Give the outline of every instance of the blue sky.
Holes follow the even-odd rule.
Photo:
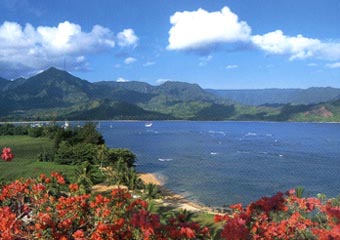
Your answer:
[[[0,76],[11,80],[21,76],[28,77],[51,66],[65,69],[75,75],[91,82],[104,80],[121,81],[143,81],[155,85],[168,81],[181,81],[199,84],[202,88],[227,89],[281,88],[306,88],[314,86],[323,86],[340,87],[340,0],[224,0],[106,0],[91,1],[86,0],[0,0]]]

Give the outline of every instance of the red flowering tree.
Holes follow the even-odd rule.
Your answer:
[[[11,148],[7,147],[4,147],[2,151],[1,158],[5,161],[12,161],[13,157],[14,159],[14,155],[11,151]]]
[[[250,204],[244,209],[241,204],[231,205],[232,213],[224,216],[215,216],[215,222],[222,222],[224,226],[221,235],[222,238],[230,240],[231,239],[326,239],[340,239],[340,203],[338,199],[334,199],[323,202],[317,198],[299,198],[292,189],[285,194],[279,193],[271,197],[264,197],[257,201]]]
[[[17,180],[3,187],[0,192],[0,239],[8,240],[13,239],[92,239],[96,240],[105,239],[210,239],[209,229],[193,222],[183,222],[180,214],[161,222],[159,215],[149,213],[148,208],[148,203],[140,199],[134,199],[127,190],[115,189],[109,196],[85,194],[81,194],[77,184],[66,185],[63,177],[57,173],[52,173],[50,177],[43,174],[37,179]]]

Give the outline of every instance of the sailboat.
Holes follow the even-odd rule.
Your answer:
[[[146,124],[145,122],[145,127],[152,127],[153,123],[151,122],[147,122]]]

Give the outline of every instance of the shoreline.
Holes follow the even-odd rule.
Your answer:
[[[218,208],[209,207],[203,204],[192,201],[188,199],[183,196],[172,191],[164,186],[164,182],[157,177],[157,175],[152,173],[138,173],[138,175],[142,181],[146,184],[150,184],[148,183],[154,184],[158,186],[161,193],[164,197],[161,201],[161,204],[165,206],[169,206],[173,207],[177,209],[181,209],[193,212],[203,212],[211,214],[226,214],[228,211],[228,209]]]
[[[233,123],[237,122],[246,123],[253,123],[251,122],[258,123],[297,123],[316,124],[340,124],[340,121],[284,121],[262,120],[216,120],[218,121],[210,120],[178,120],[174,119],[170,120],[169,119],[159,120],[144,120],[140,119],[136,120],[126,120],[123,119],[119,120],[68,120],[68,122],[152,122],[158,122],[156,121],[163,122],[229,122]],[[12,120],[14,121],[0,121],[0,125],[3,124],[20,124],[41,123],[46,123],[61,122],[65,122],[65,120],[56,120],[58,121],[50,120],[39,120],[33,121],[35,120],[27,121],[18,121]]]

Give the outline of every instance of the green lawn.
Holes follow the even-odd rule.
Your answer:
[[[53,143],[50,139],[46,138],[34,138],[27,136],[0,136],[0,147],[2,152],[3,147],[10,147],[15,155],[14,159],[10,162],[7,162],[0,160],[0,179],[8,180],[12,180],[17,179],[23,177],[23,178],[39,176],[42,173],[48,174],[53,171],[60,172],[65,175],[71,180],[72,180],[74,173],[75,166],[62,165],[54,163],[46,162],[37,162],[37,155],[42,152],[51,150]]]

